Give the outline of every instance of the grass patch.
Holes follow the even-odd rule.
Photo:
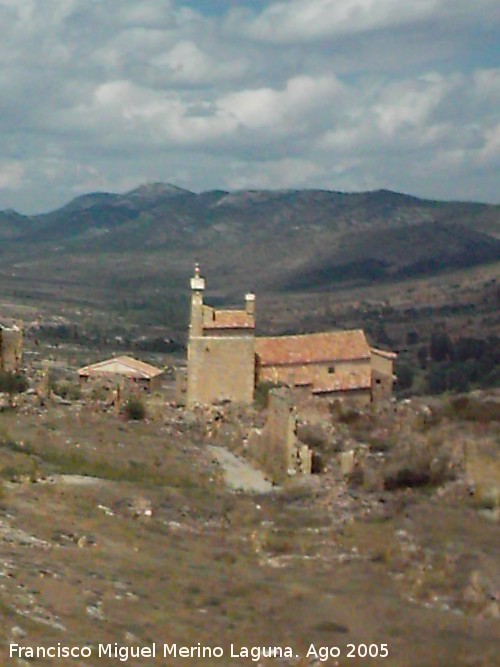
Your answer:
[[[5,448],[10,452],[26,455],[27,463],[21,462],[11,470],[9,466],[2,472],[2,476],[8,478],[13,474],[20,475],[33,470],[33,466],[44,466],[47,472],[95,477],[112,481],[122,481],[150,485],[186,487],[199,486],[200,481],[196,479],[194,471],[173,461],[168,465],[161,467],[152,462],[151,463],[130,459],[125,463],[118,463],[116,460],[92,455],[82,451],[69,451],[53,446],[35,447],[29,443],[21,444],[9,439],[0,441],[0,447]]]

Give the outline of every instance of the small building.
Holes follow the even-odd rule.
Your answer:
[[[18,325],[6,326],[0,324],[0,372],[9,372],[16,373],[21,370],[23,346],[23,334],[22,327]]]
[[[92,364],[79,369],[78,373],[81,386],[85,386],[91,379],[108,380],[117,384],[125,380],[132,385],[147,391],[153,391],[160,387],[162,382],[163,370],[141,361],[128,356],[120,356]]]

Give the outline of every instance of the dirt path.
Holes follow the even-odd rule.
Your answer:
[[[255,468],[249,463],[243,459],[235,455],[224,448],[216,446],[209,446],[208,448],[211,454],[223,470],[226,483],[232,490],[254,493],[268,493],[272,491],[274,487],[270,481],[266,480],[262,472]]]

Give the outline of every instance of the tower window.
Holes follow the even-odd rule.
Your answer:
[[[334,374],[335,372],[335,368],[334,366],[330,366],[328,369],[328,373],[330,374]]]

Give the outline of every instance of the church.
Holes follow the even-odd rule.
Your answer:
[[[226,401],[247,404],[253,402],[255,387],[261,382],[284,386],[308,396],[349,399],[361,405],[391,397],[395,377],[393,366],[397,354],[370,347],[363,330],[334,331],[297,335],[270,337],[255,337],[255,295],[251,293],[245,295],[245,307],[240,310],[217,310],[204,303],[205,281],[197,264],[190,282],[191,290],[190,324],[187,351],[187,369],[177,375],[177,401],[190,406],[197,404],[210,404]]]

